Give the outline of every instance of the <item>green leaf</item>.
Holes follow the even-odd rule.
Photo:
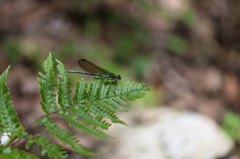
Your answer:
[[[141,83],[129,82],[125,82],[127,83],[124,83],[122,87],[119,87],[116,94],[124,96],[122,97],[129,100],[133,100],[143,97],[145,95],[146,91],[149,91],[150,90],[145,84]]]
[[[187,49],[187,44],[188,44],[186,40],[182,37],[178,35],[172,35],[167,39],[167,43],[166,46],[169,50],[178,55],[181,55],[185,53]]]
[[[85,108],[74,107],[72,110],[73,114],[78,116],[83,120],[84,120],[85,123],[91,125],[95,127],[100,127],[102,129],[108,129],[111,125],[111,123],[110,123],[105,120],[96,117],[88,110],[89,109],[85,107]]]
[[[65,129],[61,128],[54,122],[50,119],[51,118],[46,117],[41,120],[41,124],[46,127],[49,132],[54,136],[60,140],[63,144],[65,144],[69,145],[72,149],[74,151],[81,154],[88,156],[94,156],[94,153],[93,153],[85,147],[79,143],[79,141],[69,132]]]
[[[41,136],[29,136],[28,139],[26,146],[27,150],[35,144],[40,146],[41,148],[41,156],[43,156],[47,155],[49,158],[54,159],[65,159],[67,158],[67,154],[66,151],[63,150],[61,146],[54,143],[52,143],[52,141],[45,137]]]
[[[7,86],[7,82],[6,81],[8,73],[10,67],[9,65],[5,71],[4,71],[0,77],[0,133],[8,133],[11,139],[11,136],[21,136],[24,134],[24,130],[18,119],[17,114],[14,108],[9,90]]]
[[[88,96],[89,100],[97,100],[99,97],[101,92],[102,80],[98,79],[99,80],[93,80],[95,81],[90,84],[89,97]]]
[[[43,72],[39,72],[38,83],[39,81],[39,87],[42,101],[41,99],[41,101],[42,109],[45,111],[43,112],[49,113],[53,112],[57,110],[56,102],[56,98],[55,87],[56,86],[55,81],[55,74],[53,66],[52,56],[53,55],[49,54],[48,58],[45,60],[42,66],[43,68]]]
[[[122,84],[124,85],[117,84],[116,86],[116,84],[99,79],[96,79],[98,80],[94,80],[90,85],[88,90],[88,84],[82,80],[78,82],[78,83],[74,98],[79,107],[79,111],[80,113],[82,109],[83,110],[91,115],[91,114],[95,114],[96,115],[90,117],[92,118],[97,117],[106,118],[110,119],[113,123],[118,123],[125,124],[125,122],[118,118],[116,114],[117,110],[123,111],[127,111],[126,109],[129,105],[122,99],[124,98],[130,100],[134,100],[138,98],[140,98],[144,95],[146,91],[149,91],[149,89],[146,85],[133,82],[129,82]],[[86,94],[89,96],[84,96]]]
[[[95,127],[91,127],[86,120],[82,120],[81,122],[81,119],[80,119],[78,114],[71,114],[66,112],[62,112],[64,113],[61,113],[61,117],[65,118],[63,119],[65,120],[73,127],[75,127],[79,129],[84,131],[84,132],[94,135],[95,137],[106,138],[111,138],[111,136],[105,133],[99,129]]]
[[[240,115],[234,112],[228,111],[230,112],[225,113],[223,120],[222,126],[227,133],[228,134],[239,143],[240,143],[240,125],[239,127],[240,119]]]
[[[59,80],[58,78],[58,102],[61,106],[63,108],[67,108],[71,106],[72,106],[71,96],[70,85],[70,81],[67,75],[67,72],[64,66],[61,62],[57,60],[58,65],[57,66]]]
[[[75,103],[79,105],[82,104],[86,103],[87,99],[88,101],[88,95],[89,97],[88,92],[88,86],[86,82],[82,79],[83,80],[78,81],[76,87],[74,99]]]
[[[32,154],[28,153],[28,152],[17,149],[15,148],[11,148],[10,147],[3,149],[3,150],[0,154],[0,158],[3,159],[38,159],[37,157]]]

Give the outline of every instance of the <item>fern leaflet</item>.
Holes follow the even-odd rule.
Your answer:
[[[16,148],[12,148],[9,147],[5,148],[4,151],[3,149],[1,154],[0,152],[0,158],[3,159],[39,159],[39,158],[30,153],[26,152],[27,151],[20,150]]]
[[[56,159],[65,159],[67,158],[67,154],[66,151],[63,150],[61,146],[51,142],[48,138],[41,136],[29,136],[28,139],[26,146],[27,150],[35,144],[40,146],[41,148],[41,156],[45,156],[46,154],[49,158]]]
[[[41,102],[42,108],[46,113],[50,113],[55,111],[57,110],[56,101],[55,84],[55,74],[53,66],[52,57],[52,55],[50,54],[47,59],[48,60],[45,60],[42,66],[43,66],[43,73],[39,72],[39,76],[38,79],[40,91],[41,96],[42,100]]]
[[[47,117],[46,117],[41,120],[41,124],[45,126],[49,132],[60,140],[65,144],[69,145],[73,150],[74,151],[81,154],[88,156],[93,156],[94,154],[85,147],[81,145],[77,139],[71,133],[64,129],[59,127],[58,125],[49,118]]]
[[[20,137],[24,135],[24,130],[18,119],[16,112],[13,106],[11,96],[8,88],[6,82],[8,71],[10,67],[8,67],[2,74],[0,77],[0,132],[1,134],[8,133],[11,138],[15,136],[16,136]]]

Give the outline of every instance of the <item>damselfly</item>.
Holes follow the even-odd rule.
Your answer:
[[[87,75],[103,78],[115,80],[120,80],[121,78],[121,76],[119,75],[115,75],[115,74],[108,71],[102,68],[101,68],[93,63],[85,59],[80,59],[78,62],[79,66],[86,71],[88,72],[84,72],[72,70],[68,70],[68,73],[74,73]]]

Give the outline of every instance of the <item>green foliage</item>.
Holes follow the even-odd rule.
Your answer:
[[[37,157],[25,151],[14,148],[6,148],[2,150],[0,154],[0,158],[3,159],[38,159]]]
[[[19,42],[15,41],[10,39],[11,40],[6,40],[3,45],[4,51],[6,56],[11,62],[15,62],[19,61],[21,56],[22,50],[22,48]]]
[[[58,48],[55,48],[57,49],[53,51],[57,53],[56,54],[57,58],[61,60],[64,59],[71,57],[72,57],[77,54],[78,54],[79,48],[78,50],[78,45],[75,41],[71,40],[67,40],[62,43],[61,44]]]
[[[139,5],[140,9],[141,9],[146,12],[151,12],[158,11],[160,9],[158,5],[156,5],[153,1],[143,0],[138,0],[134,2],[137,3]]]
[[[65,159],[67,156],[66,151],[63,150],[61,146],[54,143],[50,141],[51,140],[47,138],[42,136],[29,136],[28,139],[26,146],[27,150],[35,144],[40,146],[41,148],[41,156],[45,156],[46,154],[49,158],[56,159]]]
[[[2,134],[6,133],[11,134],[11,136],[12,138],[18,136],[16,137],[21,137],[24,133],[24,132],[23,128],[18,119],[12,103],[11,96],[6,83],[7,74],[10,67],[8,67],[3,73],[0,77],[0,134]]]
[[[87,156],[91,156],[94,155],[93,153],[88,150],[88,149],[81,145],[75,137],[70,132],[65,129],[61,128],[52,120],[48,117],[44,117],[41,121],[41,124],[46,127],[49,132],[56,137],[61,141],[63,142],[63,144],[69,145],[72,149],[72,150],[76,152]]]
[[[147,56],[143,56],[143,55],[141,56],[137,56],[137,57],[133,59],[133,63],[132,63],[134,70],[135,73],[136,71],[136,76],[139,78],[143,77],[144,73],[148,71],[146,70],[149,70],[151,65],[151,62],[149,57]]]
[[[183,54],[186,50],[187,48],[187,44],[186,40],[185,40],[181,37],[177,35],[172,35],[172,37],[171,35],[167,41],[166,47],[172,52],[179,55],[179,54]]]
[[[0,77],[0,133],[3,135],[7,133],[9,137],[8,142],[0,146],[0,158],[17,158],[21,159],[30,158],[37,158],[34,155],[19,148],[16,143],[22,139],[26,140],[25,148],[29,149],[34,146],[39,146],[41,150],[41,156],[47,156],[54,159],[63,159],[67,158],[67,152],[64,150],[66,146],[75,152],[83,155],[90,156],[95,154],[82,145],[74,134],[55,121],[56,117],[66,122],[68,126],[75,129],[100,138],[110,138],[110,136],[103,131],[107,130],[110,127],[112,123],[126,124],[116,114],[117,111],[121,111],[126,112],[129,106],[126,100],[134,100],[140,98],[149,90],[147,86],[143,84],[132,82],[128,82],[121,84],[120,81],[113,81],[105,79],[96,79],[90,82],[85,81],[82,79],[77,82],[72,98],[71,83],[67,71],[61,62],[53,59],[51,53],[42,65],[42,70],[39,74],[38,79],[41,98],[41,105],[45,115],[35,121],[31,126],[35,124],[43,126],[48,132],[52,136],[61,142],[61,145],[56,144],[52,138],[52,137],[27,133],[21,125],[13,108],[10,95],[6,82],[8,67]],[[57,65],[55,70],[55,60]]]
[[[45,113],[50,113],[56,111],[57,108],[56,103],[55,85],[55,74],[53,66],[52,57],[50,53],[50,55],[45,62],[44,60],[43,67],[43,73],[39,72],[39,77],[38,77],[40,93],[42,101],[41,100],[42,109],[43,109]]]
[[[232,112],[227,112],[224,116],[224,117],[223,121],[222,126],[227,133],[235,140],[239,143],[240,143],[240,116],[239,114]]]
[[[181,18],[185,24],[190,25],[194,24],[194,21],[195,23],[197,19],[197,15],[195,11],[191,8],[185,8],[187,9],[183,10],[181,17]]]

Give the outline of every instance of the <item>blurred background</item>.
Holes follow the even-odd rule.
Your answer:
[[[151,90],[144,99],[132,103],[132,107],[129,113],[119,114],[130,126],[116,125],[109,130],[110,134],[117,138],[110,140],[101,140],[80,134],[80,141],[97,153],[96,159],[215,159],[219,158],[234,159],[240,158],[240,46],[240,0],[204,0],[200,1],[194,0],[67,0],[0,0],[0,73],[9,65],[11,65],[8,82],[13,98],[15,107],[22,122],[27,126],[36,119],[43,114],[40,109],[40,101],[36,77],[43,61],[50,52],[65,64],[68,69],[78,69],[77,60],[81,58],[85,58],[110,71],[121,75],[123,81],[132,80],[148,84]],[[88,158],[70,152],[70,158]],[[72,75],[73,80],[78,80],[80,76]],[[37,133],[39,130],[30,130]]]

